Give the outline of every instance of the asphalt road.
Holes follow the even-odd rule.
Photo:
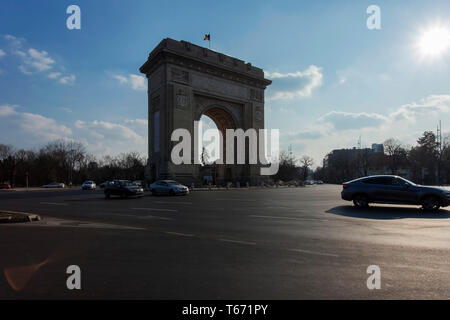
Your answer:
[[[104,199],[101,191],[40,191],[0,193],[0,209],[41,214],[43,221],[20,224],[0,224],[0,299],[30,298],[34,299],[73,298],[104,299],[114,298],[131,299],[404,299],[450,299],[450,211],[445,209],[437,213],[426,214],[414,206],[373,206],[368,209],[358,209],[340,199],[340,186],[322,185],[303,188],[247,189],[223,191],[196,191],[185,197],[149,196],[138,199]],[[66,286],[66,267],[77,264],[81,269],[82,290],[68,290]],[[368,290],[366,283],[369,276],[366,271],[369,265],[379,265],[381,272],[381,290]]]

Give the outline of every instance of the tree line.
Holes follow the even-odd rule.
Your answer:
[[[53,182],[62,182],[66,184],[78,185],[87,180],[92,180],[99,184],[113,178],[119,179],[140,180],[144,180],[145,168],[145,158],[137,152],[122,153],[116,156],[105,156],[99,159],[87,152],[83,144],[75,141],[56,140],[47,144],[38,150],[34,150],[16,149],[10,145],[0,144],[0,183],[9,183],[14,187],[39,186]]]
[[[373,174],[390,174],[402,176],[415,182],[421,184],[450,184],[450,147],[448,136],[441,143],[437,138],[436,134],[431,131],[426,131],[418,138],[416,146],[409,146],[394,138],[387,139],[384,143],[384,153],[378,153],[374,152],[370,149],[350,149],[346,152],[331,152],[325,158],[323,166],[316,169],[314,173],[314,177],[330,183],[340,183],[360,177]]]

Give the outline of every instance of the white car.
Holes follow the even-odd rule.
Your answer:
[[[83,186],[81,186],[83,190],[94,190],[96,189],[96,185],[94,181],[86,181],[81,185]]]
[[[59,183],[56,182],[52,183],[41,186],[41,188],[65,188],[65,184],[63,183]]]
[[[150,191],[151,191],[153,195],[162,194],[175,195],[182,194],[180,195],[185,195],[189,194],[189,189],[188,187],[183,185],[176,181],[172,180],[159,180],[150,185]]]

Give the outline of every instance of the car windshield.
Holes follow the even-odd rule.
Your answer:
[[[166,183],[170,185],[180,185],[180,183],[174,180],[167,180]]]
[[[132,186],[132,183],[129,181],[125,180],[121,180],[120,183],[122,186]]]

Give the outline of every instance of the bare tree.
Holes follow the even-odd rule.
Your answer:
[[[390,168],[393,175],[397,174],[397,171],[402,157],[405,157],[406,153],[406,151],[402,144],[399,140],[392,138],[388,138],[384,143],[384,148],[386,153],[390,160]]]
[[[314,162],[312,158],[306,155],[305,155],[300,158],[300,164],[303,169],[303,177],[305,181],[307,178],[308,173],[308,169],[312,166]]]

